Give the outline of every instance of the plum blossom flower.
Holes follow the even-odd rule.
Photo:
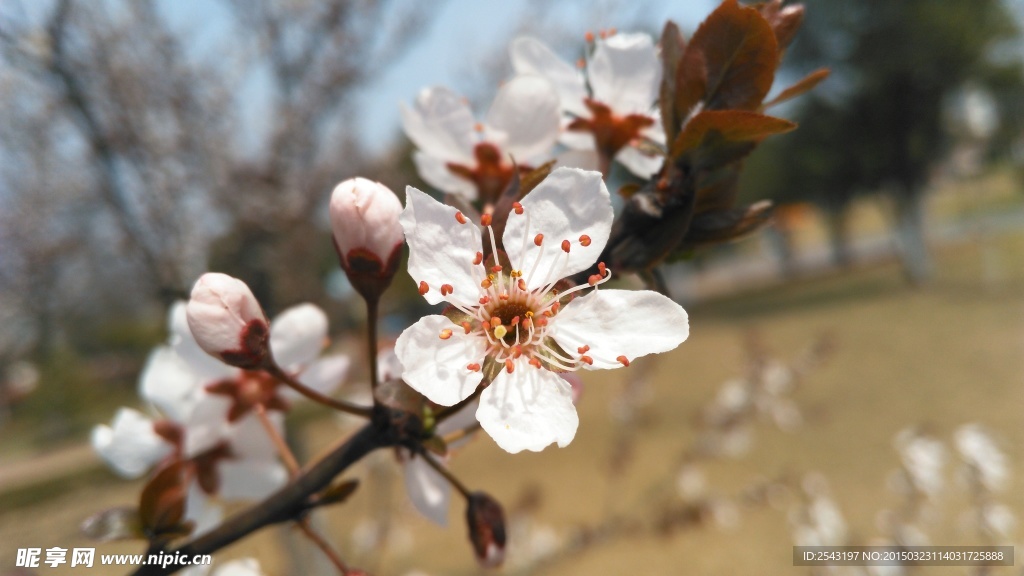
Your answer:
[[[419,175],[431,186],[469,201],[494,202],[511,180],[517,164],[520,170],[528,169],[534,161],[545,160],[558,139],[560,114],[558,93],[545,78],[533,75],[522,75],[504,84],[498,91],[484,122],[476,124],[473,114],[464,98],[446,88],[438,87],[426,88],[419,93],[412,107],[402,106],[401,113],[405,132],[418,148],[413,157]]]
[[[993,439],[981,425],[974,423],[963,425],[956,430],[954,438],[957,449],[962,459],[976,478],[987,489],[994,492],[999,491],[1006,486],[1009,476],[1009,470],[1006,457]]]
[[[645,154],[635,145],[642,137],[664,145],[665,137],[654,105],[659,95],[662,69],[653,40],[648,34],[614,34],[596,40],[593,52],[585,64],[585,74],[561,59],[544,43],[534,38],[522,37],[515,39],[510,46],[510,57],[516,74],[536,74],[547,78],[557,88],[564,117],[564,131],[560,142],[572,149],[589,152],[589,159],[578,160],[583,167],[598,166],[597,154],[607,159],[613,158],[640,177],[649,178],[661,168],[662,158]]]
[[[221,273],[207,273],[200,277],[193,288],[187,308],[188,324],[198,345],[209,354],[231,365],[246,368],[258,368],[266,358],[267,348],[268,322],[256,298],[244,282]]]
[[[404,238],[398,219],[402,206],[396,195],[384,185],[364,178],[352,178],[337,185],[332,193],[329,210],[334,242],[342,266],[353,285],[364,297],[374,298],[379,296],[390,283],[397,269]]]
[[[553,442],[563,447],[573,440],[578,423],[571,387],[558,373],[580,369],[608,369],[626,366],[639,356],[672,350],[689,336],[686,311],[669,299],[651,291],[596,290],[568,301],[584,289],[598,286],[611,276],[602,262],[588,283],[560,292],[554,289],[561,279],[590,269],[608,240],[613,217],[608,191],[599,173],[559,167],[512,208],[502,238],[511,269],[484,263],[481,229],[454,208],[440,204],[412,186],[407,189],[407,204],[401,219],[410,248],[409,271],[428,303],[446,301],[465,316],[456,323],[443,315],[426,316],[401,334],[395,348],[404,369],[403,380],[436,404],[451,406],[469,397],[488,373],[489,384],[481,395],[476,417],[485,431],[506,451],[541,450]],[[480,218],[491,245],[491,254],[499,253],[489,215]]]

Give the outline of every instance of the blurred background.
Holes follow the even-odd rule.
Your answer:
[[[578,439],[567,449],[509,456],[482,437],[451,463],[464,482],[499,496],[513,520],[508,574],[702,573],[711,574],[811,572],[791,565],[793,542],[852,543],[890,541],[956,544],[1020,542],[1024,357],[1024,4],[1016,0],[815,0],[786,59],[775,90],[824,65],[833,73],[818,89],[774,111],[801,124],[797,131],[766,141],[746,163],[741,189],[747,200],[770,199],[777,204],[773,225],[751,238],[671,264],[666,271],[673,296],[691,313],[691,339],[671,355],[638,363],[628,379],[587,374]],[[333,184],[357,174],[378,180],[400,193],[408,183],[421,188],[397,109],[427,85],[445,85],[467,96],[481,115],[510,69],[505,47],[519,33],[541,37],[571,62],[582,56],[584,33],[610,28],[658,33],[667,17],[679,23],[687,38],[718,2],[437,2],[349,0],[143,1],[9,0],[0,5],[0,538],[0,575],[13,571],[16,548],[87,545],[76,526],[102,507],[133,503],[140,486],[108,473],[88,446],[89,431],[123,405],[137,406],[136,380],[150,349],[166,339],[165,310],[207,269],[245,279],[270,315],[296,303],[312,301],[330,313],[336,346],[360,358],[361,306],[337,267],[325,209]],[[433,527],[410,512],[390,454],[380,454],[357,470],[364,484],[350,504],[325,516],[342,556],[378,574],[475,574],[458,503],[447,530]],[[256,555],[270,574],[312,573],[286,528],[230,548],[224,557]],[[315,410],[298,414],[292,431],[313,455],[344,434],[344,424]],[[396,337],[418,310],[412,282],[402,273],[385,299],[385,335]],[[962,440],[970,423],[991,441],[986,449]],[[132,552],[139,545],[97,544],[100,550]],[[989,481],[994,461],[1002,468],[1001,482]],[[366,381],[358,368],[349,387]]]

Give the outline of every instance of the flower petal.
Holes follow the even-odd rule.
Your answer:
[[[403,474],[406,490],[410,500],[418,511],[426,518],[442,527],[446,527],[451,493],[451,487],[447,480],[425,462],[423,457],[414,457],[407,451],[403,449]]]
[[[597,41],[594,53],[587,67],[588,78],[594,99],[607,105],[617,114],[648,114],[657,99],[662,70],[653,41],[649,35],[641,33],[631,34],[616,34],[605,40]]]
[[[270,345],[274,358],[279,366],[289,371],[297,371],[317,357],[327,341],[328,321],[326,314],[318,307],[312,304],[307,303],[288,308],[275,317],[271,324]]]
[[[111,426],[101,425],[95,427],[92,432],[91,441],[93,448],[113,469],[119,475],[126,478],[138,478],[147,472],[158,462],[171,452],[172,446],[154,432],[152,420],[138,411],[128,408],[121,408],[116,413]]]
[[[484,139],[497,143],[506,154],[510,154],[519,164],[531,159],[549,155],[558,137],[561,116],[559,95],[549,80],[537,75],[520,75],[505,83],[498,92],[487,116]],[[498,138],[491,139],[494,131],[498,132]]]
[[[481,381],[481,373],[468,370],[467,365],[471,363],[482,363],[485,353],[485,339],[473,334],[465,334],[461,327],[452,323],[447,317],[432,314],[421,319],[402,333],[396,343],[395,350],[403,367],[403,378],[407,384],[437,404],[451,406],[468,397]],[[441,330],[451,330],[451,336],[444,340],[440,338]]]
[[[273,460],[245,460],[226,460],[221,463],[218,470],[221,480],[219,496],[225,500],[260,500],[282,487],[287,482],[288,476],[287,471],[281,463]]]
[[[184,359],[172,349],[166,346],[159,346],[151,352],[140,376],[139,385],[139,394],[158,409],[163,416],[178,422],[183,421],[192,409],[201,390],[202,383],[196,376]],[[203,356],[210,357],[202,351]]]
[[[196,523],[191,536],[196,537],[201,536],[220,524],[223,517],[223,511],[222,507],[212,502],[209,496],[205,494],[196,481],[189,482],[186,501],[185,519]]]
[[[264,574],[261,569],[259,562],[253,558],[242,558],[224,563],[217,568],[213,576],[263,576]]]
[[[649,179],[660,170],[664,162],[664,158],[660,156],[650,156],[631,146],[624,146],[615,157],[615,160],[622,164],[634,174],[642,178]]]
[[[447,161],[427,154],[421,151],[416,151],[413,155],[413,160],[420,177],[437,190],[457,195],[468,201],[474,201],[477,196],[476,186],[470,181],[455,174],[448,169]]]
[[[333,393],[343,382],[351,365],[351,361],[348,356],[341,354],[334,354],[317,359],[298,375],[298,379],[300,383],[316,391],[326,395]],[[306,398],[290,388],[288,388],[281,394],[290,400],[297,400],[301,398]]]
[[[574,438],[578,425],[578,416],[572,401],[572,393],[570,385],[556,373],[529,365],[524,357],[516,361],[513,373],[502,372],[481,395],[477,417],[483,428],[501,448],[511,453],[516,453],[523,450],[540,451],[552,443],[557,443],[559,447],[566,447]]]
[[[582,76],[576,68],[558,57],[549,47],[539,40],[527,36],[514,39],[510,46],[510,56],[513,68],[517,74],[535,74],[547,78],[554,86],[560,97],[562,109],[576,116],[587,116],[588,112],[582,101],[587,96],[585,84]]]
[[[410,249],[408,265],[409,273],[417,283],[426,282],[430,289],[424,296],[432,305],[444,300],[472,305],[477,299],[480,291],[479,284],[483,274],[473,263],[476,253],[482,250],[480,229],[470,221],[460,225],[456,218],[458,212],[455,208],[442,204],[413,187],[408,186],[406,206],[400,218]],[[446,298],[442,297],[440,291],[446,283],[454,288],[453,294]]]
[[[535,289],[588,268],[595,262],[607,242],[614,215],[608,192],[600,173],[563,167],[555,170],[521,201],[524,211],[522,215],[511,213],[503,236],[503,243],[513,267],[523,271],[528,288]],[[566,255],[561,246],[563,240],[569,240],[571,250]],[[539,247],[534,241],[537,234],[543,234],[543,245]],[[589,237],[589,245],[584,247],[579,239],[583,236]]]
[[[575,299],[567,305],[550,324],[548,332],[564,350],[574,350],[583,346],[591,347],[587,353],[593,360],[592,369],[623,367],[618,357],[623,356],[629,361],[644,355],[665,352],[673,349],[688,338],[688,316],[684,309],[669,298],[652,291],[605,290],[601,289]]]
[[[401,113],[403,126],[407,135],[420,150],[429,155],[448,161],[467,163],[473,160],[473,149],[478,140],[474,127],[475,121],[472,113],[464,98],[444,87],[432,87],[421,90],[411,108],[402,104]]]

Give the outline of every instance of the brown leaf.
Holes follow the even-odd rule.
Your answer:
[[[792,41],[802,23],[804,15],[804,7],[801,3],[782,8],[782,0],[773,0],[755,6],[772,28],[780,50],[786,49]]]
[[[159,470],[144,487],[140,495],[139,516],[144,532],[152,538],[180,533],[185,511],[185,500],[186,490],[184,480],[185,463],[181,461],[176,461]]]
[[[694,209],[695,213],[699,213],[714,210],[722,210],[731,208],[735,203],[738,190],[738,185],[742,163],[737,162],[706,174],[700,180],[701,184],[697,192]]]
[[[741,158],[752,150],[753,144],[770,135],[786,132],[795,129],[796,124],[790,121],[747,111],[733,110],[702,111],[689,122],[672,146],[672,157],[678,160],[685,155],[690,155],[692,164],[696,167],[706,169],[718,167]]]
[[[704,109],[735,109],[756,110],[771,87],[779,60],[779,50],[775,32],[757,9],[742,6],[735,0],[726,0],[702,23],[687,46],[681,66],[685,71],[682,75],[687,82],[697,82],[697,62],[703,61],[705,76],[703,95]],[[677,111],[683,118],[692,106],[691,97],[680,83],[681,98],[677,98]]]
[[[360,481],[353,479],[339,482],[326,489],[321,495],[318,504],[323,505],[338,504],[347,500],[355,491],[358,487]]]
[[[763,104],[761,110],[765,109],[803,94],[809,91],[815,87],[829,76],[830,72],[829,68],[820,68],[808,74],[792,85],[783,90],[771,100]]]
[[[660,41],[663,71],[659,102],[663,126],[668,141],[673,141],[677,132],[682,119],[676,119],[675,108],[677,84],[677,73],[685,48],[683,37],[677,25],[671,21],[667,21],[663,30]]]
[[[755,231],[768,222],[771,216],[772,204],[768,201],[762,201],[748,207],[722,211],[707,212],[693,216],[689,229],[679,248],[682,251],[686,252],[702,245],[717,244],[737,239]]]

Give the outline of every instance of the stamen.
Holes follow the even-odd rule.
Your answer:
[[[534,242],[536,246],[541,246],[543,241],[544,235],[542,234],[537,234],[534,239]]]
[[[484,128],[483,124],[478,122],[474,124],[474,130],[478,132],[483,132]]]
[[[534,357],[529,360],[529,364],[533,366],[538,369],[543,368],[539,359],[535,357]]]
[[[457,211],[455,215],[455,217],[459,224],[463,224],[467,223],[467,220],[465,216],[461,211]]]
[[[513,318],[510,324],[512,327],[517,326],[520,322],[520,316],[516,315],[518,316],[513,317]]]
[[[477,252],[475,256],[473,261],[473,265],[480,265],[483,259],[483,255],[481,252]]]
[[[429,285],[424,281],[420,281],[418,291],[420,295],[425,295],[429,290]]]
[[[513,208],[516,214],[518,215],[522,215],[524,211],[524,209],[520,202],[514,202],[513,204]]]
[[[584,354],[589,351],[590,348],[589,345],[585,345],[577,349],[579,354]]]
[[[440,289],[441,294],[442,296],[446,296],[452,294],[454,289],[452,285],[448,284],[443,284]]]
[[[446,340],[452,337],[453,331],[450,329],[443,329],[440,333],[439,337],[443,340]]]
[[[471,363],[467,365],[467,369],[472,372],[477,372],[481,370],[481,368],[480,364],[476,363]]]
[[[626,356],[622,355],[621,355],[616,358],[622,365],[628,367],[630,364],[630,362]]]
[[[493,331],[495,338],[502,339],[508,334],[507,329],[502,325],[498,325]]]
[[[496,273],[501,272],[503,268],[502,267],[501,265],[496,265],[492,267],[491,268],[491,272]]]
[[[503,293],[499,295],[499,300],[504,301],[510,300],[509,299],[509,294],[503,292]]]
[[[579,361],[588,365],[592,365],[593,364],[593,360],[590,356],[584,355],[579,358]]]
[[[515,367],[513,361],[510,359],[506,359],[505,362],[505,366],[506,370],[509,374],[513,373]]]
[[[533,319],[529,316],[533,313],[528,311],[527,316],[522,322],[523,328],[528,330],[532,330],[533,326]]]
[[[599,273],[603,276],[607,275],[607,270],[606,265],[603,261],[598,263],[598,267]]]
[[[589,43],[593,42],[595,37],[594,36],[593,32],[589,31],[587,31],[584,36],[586,42]]]
[[[490,214],[485,214],[481,216],[481,225],[486,227],[491,225],[492,217]]]
[[[602,276],[598,274],[596,274],[589,276],[588,283],[590,286],[594,286],[597,284],[602,280]]]
[[[478,300],[481,306],[488,304],[490,300],[489,296],[485,295]]]
[[[492,281],[490,277],[488,277],[483,280],[480,285],[482,288],[487,289],[491,287],[492,285]]]
[[[527,285],[524,279],[520,278],[519,279],[517,285],[520,290],[525,292],[528,290]]]
[[[580,242],[582,246],[587,247],[591,244],[591,238],[587,235],[581,235],[579,239]]]
[[[521,345],[517,345],[513,347],[513,358],[517,359],[522,356],[523,352]]]
[[[569,253],[571,245],[569,241],[567,240],[563,240],[561,244],[561,247],[564,252]]]
[[[497,327],[501,325],[501,320],[500,318],[496,316],[492,316],[490,323],[492,327]]]
[[[466,321],[465,321],[461,323],[461,324],[464,329],[465,333],[467,334],[471,333],[472,329],[470,322]]]

